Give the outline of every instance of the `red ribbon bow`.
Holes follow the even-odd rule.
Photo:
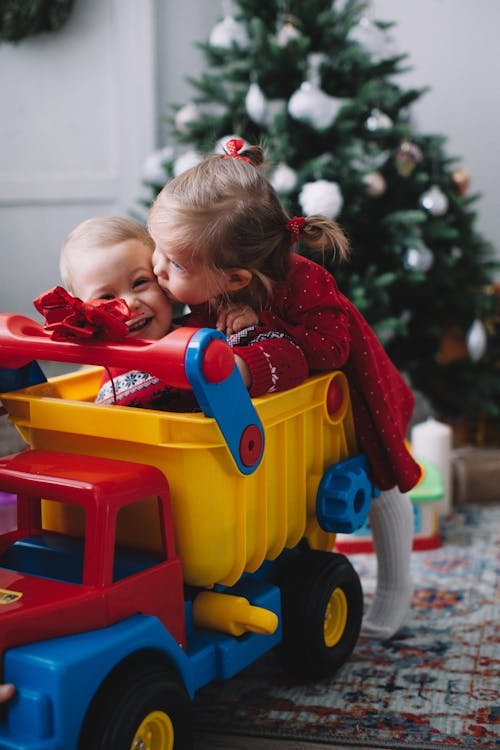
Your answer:
[[[294,244],[299,241],[301,232],[305,224],[305,217],[300,217],[294,216],[286,223],[285,227],[292,235],[291,243]]]
[[[33,303],[35,307],[46,319],[45,329],[50,332],[54,340],[64,341],[71,340],[85,341],[90,340],[115,341],[123,338],[129,334],[128,322],[134,317],[124,299],[114,299],[110,300],[94,299],[84,302],[80,299],[71,295],[63,287],[57,286],[40,295]]]
[[[245,145],[245,141],[242,139],[231,139],[226,142],[225,147],[227,154],[222,158],[226,159],[231,158],[236,158],[250,163],[250,158],[244,156],[240,156],[239,153]]]

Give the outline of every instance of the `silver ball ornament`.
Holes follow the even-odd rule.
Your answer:
[[[404,267],[408,270],[425,273],[431,268],[434,262],[434,254],[429,248],[422,244],[417,246],[408,248],[405,254],[403,263]]]
[[[434,185],[420,197],[420,203],[428,212],[434,216],[441,216],[445,214],[448,208],[449,204],[448,198],[438,186]]]
[[[484,324],[478,319],[476,318],[467,332],[466,337],[466,345],[470,358],[474,361],[478,361],[483,357],[487,350],[487,344],[488,336]]]
[[[391,128],[393,124],[392,120],[387,114],[376,108],[371,111],[371,112],[365,123],[365,127],[368,131],[376,133],[381,130],[387,130]]]

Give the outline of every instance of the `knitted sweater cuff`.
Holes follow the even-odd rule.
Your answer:
[[[270,359],[259,345],[254,344],[248,346],[234,347],[232,351],[243,359],[248,366],[252,380],[251,386],[249,390],[250,396],[256,397],[273,390],[272,365]]]

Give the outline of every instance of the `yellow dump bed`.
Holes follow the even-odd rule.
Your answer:
[[[255,399],[253,403],[264,427],[265,449],[261,463],[254,473],[244,476],[236,468],[215,420],[198,413],[181,414],[93,404],[101,380],[102,368],[92,368],[53,378],[48,382],[0,396],[12,420],[31,447],[111,457],[154,465],[162,470],[170,485],[177,549],[183,561],[186,582],[193,585],[234,584],[245,571],[255,571],[266,558],[273,559],[286,547],[294,547],[305,534],[314,547],[331,548],[334,537],[321,531],[317,523],[315,505],[317,487],[325,468],[356,453],[356,447],[346,379],[341,372],[314,377],[292,390]],[[328,412],[327,397],[335,392],[338,407],[332,416]]]

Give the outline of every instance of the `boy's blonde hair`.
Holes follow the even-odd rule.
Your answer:
[[[272,291],[272,284],[286,279],[293,251],[292,236],[286,227],[289,218],[275,190],[263,174],[264,152],[260,146],[249,146],[236,157],[213,155],[166,184],[154,202],[147,220],[152,235],[157,239],[164,235],[170,244],[180,251],[187,252],[192,262],[216,269],[243,268],[252,271],[252,282],[244,291],[244,296],[260,306],[264,305]],[[322,251],[330,250],[341,259],[348,258],[348,241],[338,224],[320,215],[306,217],[301,236],[310,248]]]
[[[113,215],[90,218],[82,222],[74,228],[66,238],[61,248],[60,255],[59,268],[62,281],[69,291],[72,292],[72,282],[73,262],[79,252],[90,252],[95,248],[101,249],[134,239],[151,248],[151,254],[154,250],[154,242],[146,228],[135,220]]]

